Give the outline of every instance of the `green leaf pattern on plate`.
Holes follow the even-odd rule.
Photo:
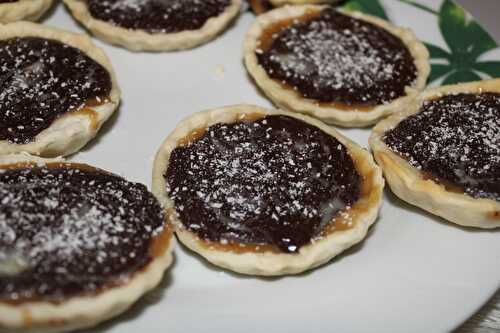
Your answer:
[[[344,6],[345,9],[353,11],[358,11],[362,12],[388,20],[388,17],[384,9],[379,0],[351,0],[346,2]]]
[[[463,8],[451,0],[443,0],[438,12],[414,0],[392,0],[404,3],[437,16],[440,31],[447,45],[447,49],[428,43],[424,43],[430,52],[431,64],[431,74],[429,78],[429,84],[443,77],[443,84],[452,84],[480,80],[482,75],[496,78],[500,77],[500,61],[482,61],[478,60],[482,54],[498,47],[494,39],[473,19],[467,13]],[[348,10],[356,10],[386,19],[388,16],[379,0],[349,0],[343,7]]]

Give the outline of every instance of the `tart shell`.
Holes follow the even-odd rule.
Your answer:
[[[12,304],[0,301],[0,332],[14,332],[19,331],[37,333],[46,333],[63,332],[92,327],[125,311],[143,295],[160,283],[165,271],[171,264],[173,260],[173,253],[174,240],[172,236],[171,229],[167,226],[161,234],[157,236],[162,243],[161,250],[148,265],[136,273],[124,284],[116,286],[108,287],[95,295],[70,297],[64,301],[56,303],[45,301],[29,301]],[[43,165],[53,162],[65,162],[61,159],[45,159],[22,153],[0,156],[0,169],[17,164],[30,164]]]
[[[153,192],[167,211],[170,220],[174,226],[177,237],[183,244],[215,265],[243,274],[267,276],[291,274],[296,274],[326,263],[338,254],[364,239],[370,226],[375,222],[381,203],[384,183],[380,169],[375,164],[371,155],[355,143],[340,134],[335,130],[319,121],[299,114],[282,111],[268,110],[252,105],[237,105],[205,111],[195,114],[181,122],[164,142],[157,153],[154,165],[153,176]],[[300,120],[312,125],[333,136],[346,146],[355,161],[357,171],[361,174],[363,184],[369,184],[370,190],[361,197],[351,210],[358,204],[360,211],[353,219],[353,227],[347,230],[335,231],[301,248],[298,253],[289,254],[273,251],[256,251],[254,246],[241,247],[236,252],[229,246],[200,239],[197,235],[185,228],[176,213],[173,201],[167,195],[164,175],[168,167],[171,152],[177,147],[178,141],[184,138],[195,129],[208,127],[217,123],[230,123],[246,117],[252,117],[256,114],[260,116],[273,115],[286,115]]]
[[[8,23],[22,20],[29,21],[36,21],[51,7],[53,0],[20,0],[12,3],[6,3],[0,4],[0,23]]]
[[[244,59],[247,70],[261,90],[279,107],[292,111],[307,114],[322,120],[327,123],[347,127],[362,127],[374,124],[381,118],[385,117],[399,110],[412,100],[426,85],[426,81],[430,73],[429,54],[425,46],[419,41],[411,30],[395,26],[384,20],[358,12],[340,11],[344,14],[373,24],[386,30],[402,40],[414,58],[417,71],[417,77],[414,87],[405,87],[406,95],[396,99],[390,103],[376,106],[370,111],[362,111],[354,109],[343,110],[332,106],[319,105],[316,101],[304,97],[292,89],[285,88],[277,81],[269,76],[259,63],[255,52],[259,45],[259,40],[264,31],[269,27],[281,21],[302,16],[310,12],[318,12],[328,7],[320,5],[302,5],[300,6],[287,6],[273,10],[258,16],[246,35],[244,45]]]
[[[49,127],[38,134],[32,142],[25,144],[16,144],[0,139],[0,154],[9,154],[23,152],[46,157],[64,156],[76,152],[97,135],[97,133],[105,121],[112,115],[119,105],[121,94],[114,71],[108,58],[102,50],[95,45],[87,35],[73,33],[28,22],[17,22],[9,24],[0,27],[0,40],[18,37],[37,37],[55,40],[76,48],[104,67],[110,74],[112,86],[110,93],[105,103],[97,106],[88,106],[84,107],[85,112],[79,111],[65,113],[56,119]]]
[[[382,138],[385,133],[398,125],[402,120],[420,111],[420,107],[425,100],[436,98],[451,94],[462,93],[500,92],[500,79],[496,79],[441,87],[425,91],[416,98],[412,103],[407,105],[404,110],[382,121],[374,127],[369,142],[377,163],[382,167],[385,177],[391,189],[398,197],[407,202],[454,223],[464,226],[492,229],[500,226],[500,202],[488,199],[476,199],[464,194],[449,191],[442,185],[430,179],[425,179],[420,171],[411,165],[404,159],[395,153],[383,142]]]
[[[84,0],[64,0],[64,2],[75,19],[78,21],[97,37],[109,43],[122,46],[132,51],[170,51],[193,48],[214,39],[217,35],[223,31],[238,14],[241,6],[241,0],[231,0],[231,4],[227,7],[223,13],[216,17],[210,18],[200,29],[196,30],[183,31],[175,33],[157,33],[153,34],[140,30],[132,30],[120,27],[92,17]]]

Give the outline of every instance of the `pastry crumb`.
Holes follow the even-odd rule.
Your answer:
[[[225,69],[223,65],[217,65],[214,72],[216,78],[219,79],[223,79],[225,75]]]

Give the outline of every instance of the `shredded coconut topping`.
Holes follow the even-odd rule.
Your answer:
[[[453,184],[464,190],[467,194],[477,198],[489,198],[500,202],[500,94],[490,93],[480,94],[461,94],[451,95],[424,102],[420,112],[405,119],[395,128],[387,133],[383,139],[393,151],[404,157],[413,166],[425,172],[429,172],[440,181]]]
[[[201,28],[209,18],[220,15],[230,4],[230,0],[108,0],[104,1],[100,0],[87,0],[90,12],[95,18],[112,23],[125,28],[138,30],[144,30],[155,33],[171,33],[186,30],[195,30]]]
[[[108,97],[111,87],[111,79],[106,69],[77,49],[54,40],[31,37],[17,38],[0,41],[0,140],[8,140],[15,143],[27,143],[33,140],[35,136],[48,127],[59,116],[67,112],[77,110],[85,106],[86,102],[97,97]]]
[[[74,168],[28,168],[24,169],[4,170],[0,173],[0,259],[0,299],[22,299],[42,297],[52,299],[85,292],[92,292],[108,283],[114,283],[146,265],[150,261],[149,249],[152,237],[163,230],[163,216],[158,203],[143,185],[128,182],[120,177],[99,171]]]
[[[179,147],[172,153],[167,174],[167,189],[185,226],[203,238],[216,241],[236,241],[242,243],[275,245],[285,252],[295,252],[320,234],[338,212],[346,209],[357,200],[359,193],[359,177],[347,150],[340,142],[318,129],[293,118],[281,116],[270,116],[257,121],[215,125],[208,128],[202,137],[187,147]]]
[[[413,85],[416,77],[416,69],[411,55],[401,40],[375,25],[341,14],[332,9],[326,9],[317,16],[304,22],[299,21],[271,36],[273,40],[269,50],[257,49],[258,60],[270,76],[292,86],[306,97],[315,99],[322,102],[342,102],[348,104],[374,104],[387,103],[405,94],[404,87]]]

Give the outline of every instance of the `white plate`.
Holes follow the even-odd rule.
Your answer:
[[[159,288],[142,300],[124,315],[97,328],[95,332],[243,332],[439,332],[452,330],[471,315],[500,287],[500,233],[492,231],[472,231],[459,228],[407,205],[388,192],[378,222],[365,242],[325,266],[303,275],[276,279],[263,279],[237,276],[215,268],[179,246],[176,250],[176,262]],[[242,63],[242,43],[244,34],[253,20],[253,14],[245,13],[230,30],[217,40],[195,50],[172,53],[133,53],[95,41],[107,51],[116,70],[123,92],[123,103],[119,113],[107,123],[98,138],[71,159],[92,164],[122,175],[131,180],[150,185],[153,156],[162,141],[181,119],[196,111],[219,106],[244,102],[267,106],[271,105],[257,90],[248,77]],[[388,10],[395,23],[412,26],[421,38],[443,45],[435,17],[395,1]],[[45,24],[83,32],[60,4]],[[344,133],[367,147],[368,130],[343,130]]]

